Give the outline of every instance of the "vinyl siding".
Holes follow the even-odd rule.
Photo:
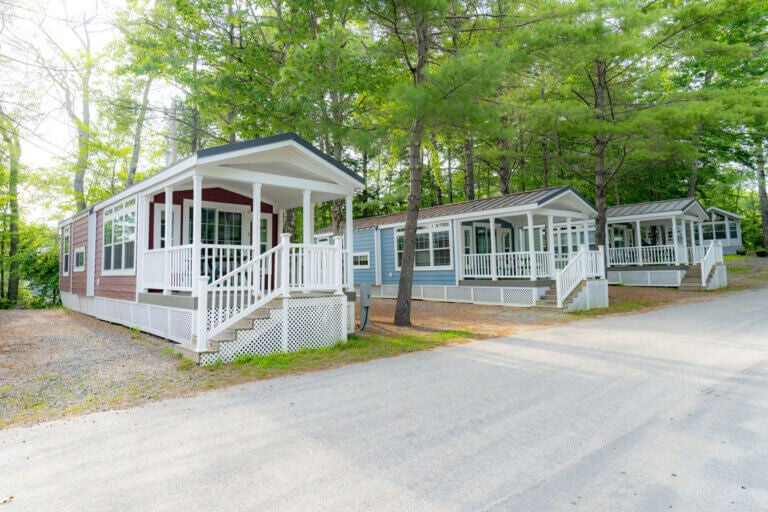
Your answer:
[[[400,271],[396,270],[394,236],[394,228],[386,228],[381,230],[381,244],[382,284],[399,284]],[[422,285],[446,285],[451,286],[456,284],[455,275],[455,261],[454,268],[446,270],[414,270],[413,284]]]
[[[96,230],[95,279],[95,286],[94,288],[95,296],[126,300],[135,301],[136,279],[136,275],[120,276],[102,276],[102,270],[103,248],[103,216],[104,210],[102,209],[97,212]]]
[[[376,274],[375,241],[375,230],[363,230],[359,231],[355,231],[353,237],[353,253],[367,252],[369,256],[370,269],[354,269],[354,278],[355,284],[363,284],[361,283],[375,284]]]
[[[82,247],[86,247],[86,268],[87,268],[88,225],[88,216],[86,215],[73,222],[72,226],[71,251],[70,267],[72,280],[71,292],[80,295],[85,295],[87,286],[86,282],[87,276],[87,272],[85,268],[83,271],[74,271],[74,267],[75,263],[74,259],[75,249]]]

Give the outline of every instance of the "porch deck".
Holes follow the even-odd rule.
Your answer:
[[[526,288],[545,288],[550,286],[554,281],[554,280],[547,278],[533,280],[522,278],[515,279],[511,278],[500,279],[496,280],[484,279],[468,279],[459,281],[459,286],[484,287],[493,287]]]

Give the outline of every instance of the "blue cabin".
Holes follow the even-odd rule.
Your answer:
[[[596,215],[596,209],[568,185],[426,208],[419,211],[412,298],[419,299],[525,306],[544,305],[551,302],[560,307],[568,307],[568,296],[585,281],[601,283],[589,285],[593,307],[607,304],[607,288],[600,248],[586,244],[564,247],[553,238],[565,229],[578,234],[581,240],[588,239],[589,223]],[[400,278],[405,212],[354,220],[353,252],[354,284],[372,284],[374,297],[395,297]],[[317,231],[314,236],[318,243],[332,243],[332,229],[326,228]],[[578,301],[574,299],[569,303],[579,310]],[[578,257],[584,260],[569,264]]]

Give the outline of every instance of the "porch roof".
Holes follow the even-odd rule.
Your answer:
[[[623,221],[628,221],[640,219],[654,219],[667,218],[680,215],[690,215],[705,221],[708,216],[696,198],[682,198],[675,199],[631,204],[611,207],[607,208],[607,219],[612,222]]]
[[[210,185],[218,186],[223,182],[250,184],[266,180],[265,187],[277,191],[292,187],[299,189],[305,184],[305,188],[319,187],[316,203],[363,190],[365,183],[361,177],[341,163],[318,149],[295,133],[288,132],[280,134],[198,150],[185,158],[76,214],[59,223],[60,228],[85,214],[125,200],[138,193],[154,193],[161,190],[163,186],[176,183],[181,179],[189,181],[194,173],[206,176]],[[297,198],[285,207],[295,206],[301,202]],[[243,191],[247,192],[250,187],[244,187]]]
[[[741,216],[732,212],[719,208],[720,207],[710,206],[706,211],[711,214],[715,213],[724,217],[728,217],[732,219],[739,220]]]
[[[419,221],[429,220],[433,221],[467,217],[480,213],[490,215],[501,216],[505,214],[504,210],[508,209],[510,213],[519,213],[545,207],[553,201],[566,195],[572,195],[580,204],[580,211],[595,214],[594,207],[569,186],[559,186],[546,188],[489,198],[471,200],[426,208],[419,210]],[[354,230],[372,229],[378,227],[404,223],[406,219],[406,212],[385,215],[354,220]],[[330,225],[316,231],[315,235],[323,235],[330,234],[333,230]]]

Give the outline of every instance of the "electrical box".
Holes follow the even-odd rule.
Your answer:
[[[371,284],[360,284],[359,290],[360,298],[360,307],[371,307]]]

